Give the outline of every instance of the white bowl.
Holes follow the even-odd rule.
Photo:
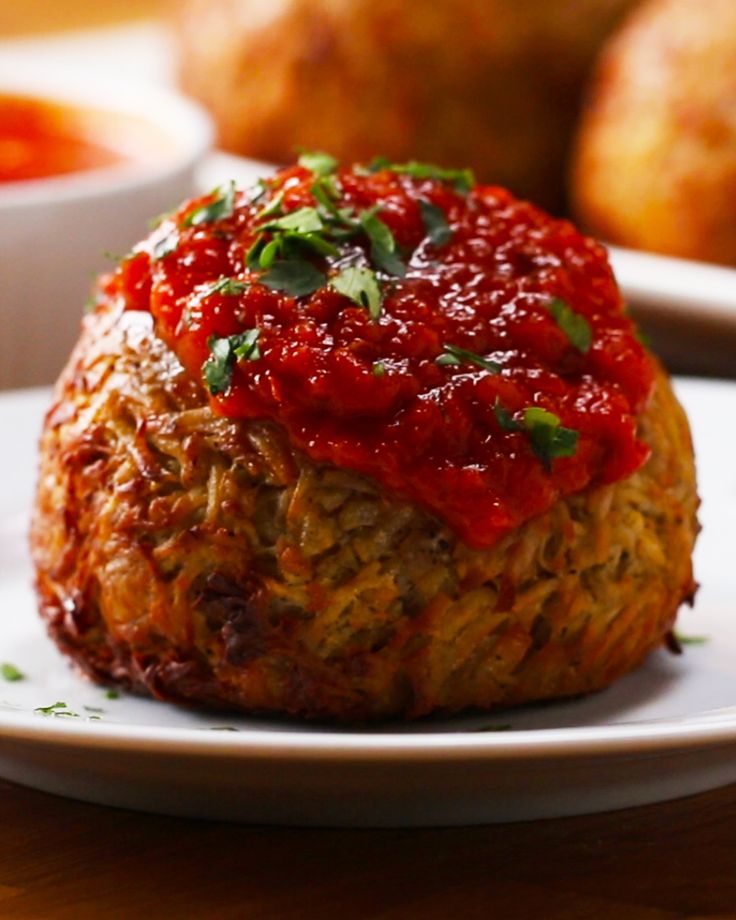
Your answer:
[[[147,221],[195,192],[195,170],[211,146],[213,134],[210,120],[199,107],[173,92],[129,82],[105,80],[98,72],[45,72],[29,62],[28,69],[0,65],[0,94],[30,97],[96,111],[116,133],[124,125],[122,136],[109,139],[116,150],[137,134],[150,138],[154,152],[143,153],[140,159],[112,166],[44,179],[0,184],[0,389],[51,382],[60,370],[78,333],[80,317],[95,274],[111,266],[107,253],[123,254],[147,232]]]

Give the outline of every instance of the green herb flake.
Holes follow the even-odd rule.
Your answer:
[[[339,197],[339,193],[333,176],[321,176],[310,189],[311,193],[317,202],[332,216],[342,220],[343,216],[337,208],[335,202]]]
[[[391,161],[385,156],[380,155],[375,157],[371,161],[366,168],[367,173],[372,174],[387,169],[391,169]]]
[[[33,710],[34,712],[45,716],[66,717],[79,718],[78,714],[70,710],[65,702],[61,701],[58,701],[46,707],[38,707]]]
[[[450,183],[459,194],[468,194],[476,184],[475,176],[471,169],[453,169],[440,167],[434,164],[412,161],[402,164],[391,163],[382,159],[377,159],[369,166],[369,170],[373,172],[379,169],[385,169],[419,179],[431,179]]]
[[[384,363],[380,361],[375,361],[372,366],[372,371],[373,375],[377,377],[381,377],[385,376],[386,372],[386,368]]]
[[[269,231],[292,231],[298,234],[306,234],[320,232],[325,228],[321,216],[316,208],[307,206],[278,217],[259,226],[258,230]]]
[[[547,306],[561,331],[565,334],[572,345],[579,351],[584,354],[588,352],[592,343],[592,330],[587,320],[580,314],[576,312],[563,300],[555,297]]]
[[[701,645],[709,643],[709,637],[701,635],[684,635],[675,630],[673,634],[676,641],[681,645]]]
[[[249,206],[251,206],[259,202],[269,190],[269,186],[263,179],[259,178],[254,185],[246,194],[246,201]]]
[[[563,427],[558,416],[540,407],[527,407],[523,414],[523,426],[528,436],[533,451],[549,471],[553,459],[572,456],[576,453],[579,437],[579,433],[575,430]]]
[[[248,249],[245,256],[246,265],[251,270],[258,270],[260,266],[260,261],[266,242],[264,235],[260,232],[256,237],[254,241]]]
[[[207,341],[211,353],[209,358],[203,363],[202,372],[204,382],[212,395],[220,395],[228,390],[232,381],[232,372],[236,361],[240,359],[256,360],[261,357],[257,342],[260,333],[260,329],[252,329],[244,332],[224,337],[213,336]]]
[[[277,260],[284,261],[299,260],[299,254],[305,246],[320,255],[338,255],[338,250],[326,237],[327,228],[318,209],[307,206],[265,222],[257,228],[261,233],[247,252],[246,261],[251,269],[270,269]],[[272,233],[273,237],[268,243],[262,233]]]
[[[202,372],[204,382],[212,395],[220,395],[229,389],[232,378],[232,370],[235,359],[231,342],[229,337],[220,337],[212,336],[208,341],[208,346],[211,352],[210,357],[203,363]]]
[[[402,277],[406,274],[406,266],[398,253],[395,239],[391,230],[376,214],[374,209],[361,211],[358,221],[371,242],[371,258],[375,265],[383,271],[391,275]]]
[[[184,219],[184,226],[194,226],[226,219],[233,214],[235,202],[235,183],[232,179],[229,183],[216,189],[211,193],[213,200],[207,204],[197,208]]]
[[[471,363],[493,374],[498,374],[502,369],[501,365],[489,359],[483,357],[469,350],[450,344],[445,344],[443,353],[435,359],[435,363],[441,366],[446,366],[459,365],[466,362]]]
[[[493,408],[496,419],[502,430],[509,432],[518,432],[523,430],[523,425],[515,420],[510,412],[497,399]]]
[[[451,241],[453,233],[447,221],[445,213],[442,209],[430,202],[420,198],[419,205],[422,218],[427,233],[427,237],[432,244],[438,248],[443,246]]]
[[[222,725],[224,726],[210,726],[208,730],[217,731],[237,732],[240,730],[232,726]]]
[[[10,663],[5,662],[5,663],[0,664],[0,674],[5,681],[12,682],[20,681],[25,679],[25,674],[18,669],[17,667]]]
[[[259,219],[281,214],[281,208],[285,194],[283,188],[275,194],[269,203],[260,210],[257,215]]]
[[[179,244],[179,235],[177,230],[174,228],[158,240],[154,245],[151,251],[151,257],[154,261],[158,261],[173,253],[177,248]]]
[[[382,309],[382,297],[380,288],[374,271],[368,268],[355,266],[350,266],[345,268],[338,274],[329,280],[329,286],[350,299],[359,306],[366,308],[372,320],[376,320],[380,317]]]
[[[106,710],[102,709],[104,708],[85,705],[84,704],[83,708],[86,712],[98,714],[102,714]]]
[[[292,243],[302,246],[306,246],[318,254],[324,256],[338,256],[339,250],[322,235],[318,233],[300,234],[287,232],[283,238],[283,250],[288,258],[289,256]]]
[[[270,268],[282,249],[283,241],[281,236],[273,239],[261,247],[260,251],[257,256],[257,267],[264,270]]]
[[[326,275],[309,262],[299,259],[282,259],[274,262],[271,268],[259,278],[260,282],[270,289],[288,294],[294,297],[307,296],[326,284]]]
[[[119,699],[121,695],[119,689],[112,687],[114,688],[108,688],[105,693],[106,698],[111,700],[115,700]]]
[[[326,153],[317,151],[312,152],[306,151],[302,151],[298,161],[299,165],[320,177],[327,176],[335,172],[338,166],[338,160]]]
[[[233,352],[237,360],[258,360],[261,356],[259,348],[257,343],[260,335],[260,329],[253,328],[230,339],[236,338],[240,340],[234,345]]]
[[[247,283],[230,277],[222,276],[218,280],[200,288],[197,295],[199,298],[203,299],[218,293],[227,296],[237,296],[245,292],[251,286]]]

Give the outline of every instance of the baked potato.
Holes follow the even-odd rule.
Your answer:
[[[572,195],[577,216],[588,229],[610,242],[677,256],[732,265],[736,264],[736,5],[732,0],[651,0],[635,12],[606,49],[596,75],[578,137],[572,177]]]
[[[175,7],[179,79],[183,89],[204,104],[215,117],[221,146],[232,152],[282,164],[291,161],[299,147],[326,149],[343,161],[367,160],[380,153],[400,161],[421,155],[431,161],[469,164],[482,180],[505,185],[517,194],[559,211],[563,210],[566,163],[583,85],[602,42],[634,0],[442,0],[429,4],[388,0],[290,0],[270,4],[254,0],[186,0]]]
[[[44,427],[32,542],[41,614],[58,645],[92,678],[165,699],[304,717],[354,721],[482,708],[581,694],[601,688],[638,664],[671,631],[679,604],[694,595],[691,555],[697,527],[693,456],[687,422],[663,371],[635,340],[601,247],[499,189],[470,186],[468,174],[426,167],[339,170],[317,157],[248,193],[222,192],[181,207],[107,279],[56,390]],[[295,294],[274,283],[274,265],[284,274],[284,264],[327,272],[314,292]],[[294,245],[299,223],[311,237],[294,254],[267,268],[270,244]],[[341,285],[347,274],[380,292],[379,306]],[[324,179],[338,196],[327,210],[316,190]],[[375,247],[378,237],[405,263],[403,272]]]

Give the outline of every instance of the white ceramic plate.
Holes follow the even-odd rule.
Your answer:
[[[25,785],[85,800],[166,813],[271,823],[379,826],[482,823],[613,809],[680,796],[736,781],[736,569],[733,564],[733,535],[736,531],[736,433],[736,383],[681,381],[678,387],[694,426],[703,498],[703,532],[697,550],[697,573],[702,585],[695,610],[683,613],[680,630],[708,638],[704,644],[687,646],[681,658],[663,651],[653,654],[643,668],[605,692],[587,699],[480,716],[358,730],[338,729],[199,712],[126,696],[109,700],[103,690],[76,676],[45,636],[35,614],[25,536],[34,472],[35,441],[47,395],[41,390],[0,396],[0,430],[12,434],[12,450],[0,452],[0,662],[10,662],[26,674],[26,680],[0,683],[0,775]],[[43,715],[33,710],[59,702],[78,716]]]

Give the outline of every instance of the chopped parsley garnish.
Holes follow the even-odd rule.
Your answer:
[[[58,701],[46,707],[38,707],[34,709],[34,712],[47,716],[66,717],[79,718],[78,713],[71,711],[65,702],[61,701]]]
[[[396,241],[389,227],[376,215],[375,211],[372,209],[361,212],[359,216],[360,224],[370,241],[371,245],[371,256],[374,263],[378,268],[391,275],[402,277],[406,274],[406,266],[397,251]]]
[[[282,189],[277,192],[269,203],[263,207],[257,216],[263,218],[281,214],[281,207],[284,196],[284,190]]]
[[[239,359],[256,360],[260,358],[260,353],[257,342],[260,333],[260,329],[250,329],[245,332],[223,337],[211,336],[208,342],[211,354],[209,358],[204,362],[202,370],[204,382],[212,395],[220,395],[229,389],[232,379],[232,373],[235,362]]]
[[[338,249],[325,238],[326,227],[318,210],[313,207],[304,207],[262,224],[257,228],[259,234],[246,255],[246,263],[250,269],[269,269],[277,259],[282,260],[300,259],[300,253],[305,247],[321,255],[338,255]],[[272,238],[267,243],[265,233],[272,233]]]
[[[386,368],[384,363],[380,361],[373,362],[372,369],[373,375],[377,377],[381,377],[385,376],[386,372]]]
[[[312,194],[317,201],[328,213],[332,218],[336,218],[340,221],[346,220],[347,215],[340,212],[335,203],[339,196],[334,177],[330,176],[321,176],[314,184],[310,190]]]
[[[218,221],[230,217],[233,213],[235,201],[235,183],[232,179],[229,183],[214,190],[211,194],[215,196],[211,202],[197,208],[184,219],[184,226],[193,226]]]
[[[261,225],[256,229],[268,231],[276,231],[281,230],[292,231],[298,234],[307,234],[315,232],[320,232],[325,228],[322,219],[316,208],[312,207],[303,207]]]
[[[452,238],[452,231],[447,221],[446,216],[443,210],[432,203],[423,199],[419,199],[419,205],[421,214],[427,234],[427,237],[434,246],[439,248],[447,244]]]
[[[237,359],[250,360],[257,360],[261,357],[257,342],[260,335],[260,330],[256,327],[234,337],[240,340],[234,345],[234,354]]]
[[[222,276],[218,280],[200,288],[197,294],[198,298],[205,298],[218,293],[228,296],[237,296],[247,290],[251,286],[247,283],[230,277]]]
[[[510,412],[497,399],[493,408],[496,419],[502,430],[509,432],[517,432],[523,430],[523,425],[515,420]]]
[[[300,259],[282,259],[273,263],[272,267],[259,278],[260,282],[272,290],[283,292],[295,297],[303,296],[313,293],[326,283],[326,277],[323,272],[307,261]]]
[[[350,299],[358,305],[367,309],[371,319],[376,320],[380,317],[382,306],[382,296],[374,271],[364,267],[350,266],[343,269],[340,273],[329,280],[329,286]]]
[[[105,712],[104,708],[85,705],[84,704],[83,709],[88,712],[91,713],[101,714]]]
[[[563,427],[558,416],[540,407],[528,407],[523,410],[522,420],[518,422],[497,398],[493,408],[496,419],[501,429],[508,432],[524,432],[528,438],[532,450],[548,471],[554,458],[573,456],[577,449],[579,435],[577,431]]]
[[[22,680],[25,678],[25,674],[12,664],[7,662],[0,664],[0,674],[5,681],[14,682]]]
[[[380,155],[373,158],[367,166],[360,169],[361,174],[372,174],[386,169],[390,169],[392,165],[390,159],[382,155]]]
[[[246,192],[245,203],[250,206],[254,205],[263,198],[270,188],[264,179],[259,178],[251,188]]]
[[[431,179],[451,183],[457,192],[461,194],[466,194],[477,184],[472,169],[453,169],[440,167],[434,164],[412,161],[402,164],[393,163],[384,157],[377,157],[368,166],[368,172],[376,172],[383,169],[421,179]]]
[[[558,326],[575,348],[582,353],[587,353],[591,347],[592,339],[592,330],[587,320],[580,314],[576,312],[563,300],[555,297],[547,306]]]
[[[533,451],[548,470],[553,459],[572,456],[576,453],[579,437],[579,433],[575,430],[563,427],[558,416],[540,407],[527,407],[523,413],[523,425],[529,439]]]
[[[164,236],[155,243],[151,251],[151,258],[155,261],[161,260],[176,250],[179,243],[179,235],[177,230],[173,228]]]
[[[116,688],[112,687],[107,689],[105,695],[107,699],[115,700],[120,698],[120,691]]]
[[[502,369],[501,365],[489,359],[483,357],[469,350],[450,344],[445,344],[443,353],[434,362],[441,366],[458,365],[467,362],[474,364],[494,374],[498,374]]]
[[[318,176],[326,176],[334,173],[338,165],[338,160],[326,153],[317,151],[311,152],[303,151],[298,160],[299,165],[309,170]]]
[[[709,637],[700,635],[684,635],[675,630],[673,634],[676,641],[681,645],[701,645],[705,644],[709,641]]]

